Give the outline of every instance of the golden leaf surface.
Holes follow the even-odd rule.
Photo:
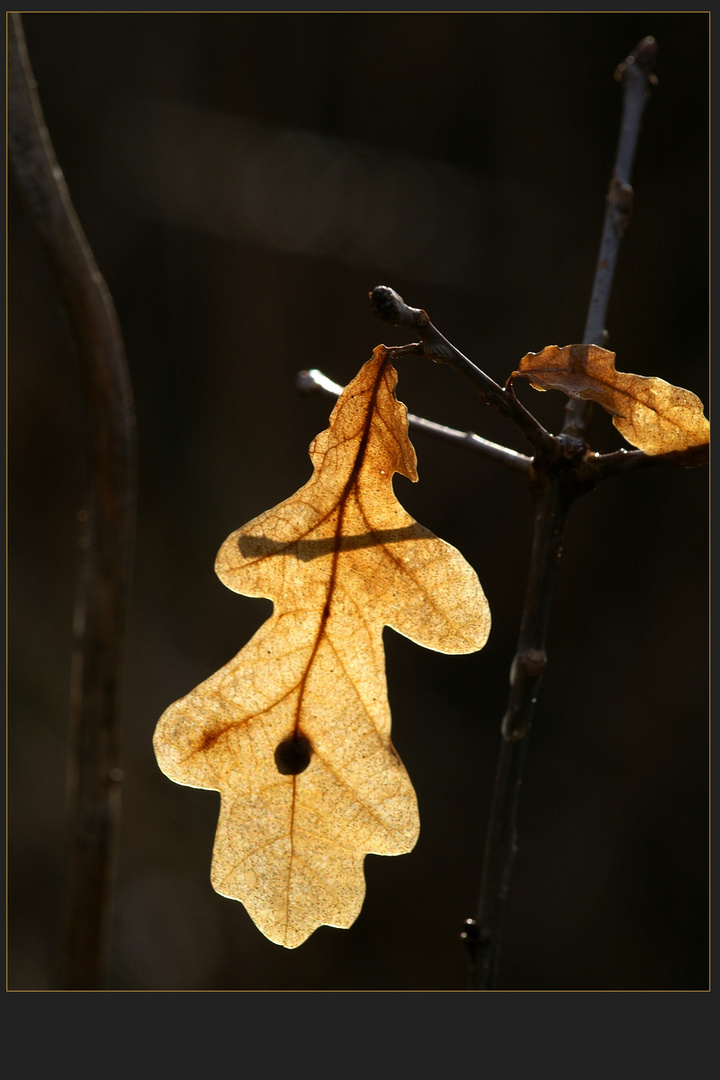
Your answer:
[[[648,377],[615,371],[615,353],[591,344],[579,344],[562,347],[548,346],[538,353],[529,353],[521,360],[519,369],[515,374],[525,376],[537,390],[559,389],[571,397],[597,402],[611,415],[615,426],[627,441],[648,455],[675,452],[709,442],[709,423],[705,416],[701,400],[689,390],[674,386],[657,377]]]
[[[397,373],[380,345],[345,390],[331,413],[330,426],[310,444],[313,477],[294,495],[232,534],[220,548],[215,569],[223,583],[240,594],[271,598],[274,613],[232,661],[163,713],[154,735],[155,752],[162,771],[177,783],[221,791],[221,807],[212,863],[211,883],[220,894],[240,900],[261,931],[271,940],[292,949],[322,924],[348,928],[358,916],[365,894],[363,863],[366,854],[402,854],[414,848],[420,828],[413,785],[391,742],[382,632],[386,624],[424,647],[447,653],[469,653],[484,646],[491,626],[488,605],[477,576],[459,552],[413,520],[395,498],[391,481],[395,471],[417,481],[415,452],[408,438],[407,409],[394,397]]]

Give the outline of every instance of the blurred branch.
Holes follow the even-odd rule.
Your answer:
[[[20,14],[8,14],[8,135],[11,161],[27,211],[40,236],[53,270],[80,364],[91,415],[91,459],[89,508],[80,515],[82,522],[80,583],[76,602],[71,713],[67,909],[62,966],[62,987],[70,989],[100,989],[109,940],[110,909],[120,791],[118,690],[121,644],[127,605],[135,521],[135,428],[130,379],[115,308],[74,210],[46,128],[26,48]]]
[[[471,432],[463,432],[408,413],[408,424],[411,429],[476,452],[491,458],[519,471],[527,471],[532,463],[531,458],[479,436]],[[297,387],[303,392],[320,391],[336,398],[342,393],[343,387],[331,380],[316,368],[297,373]]]

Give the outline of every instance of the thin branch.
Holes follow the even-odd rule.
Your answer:
[[[90,505],[80,516],[86,526],[81,541],[82,563],[76,604],[71,713],[67,903],[62,986],[71,989],[101,989],[109,939],[110,909],[120,794],[118,689],[121,645],[127,605],[135,521],[135,426],[129,373],[114,305],[74,210],[46,128],[26,48],[20,14],[8,14],[8,129],[11,160],[28,213],[39,233],[53,269],[79,360],[91,413]]]
[[[393,325],[404,326],[419,333],[422,339],[421,354],[435,362],[447,364],[471,383],[484,400],[499,414],[512,420],[538,453],[548,456],[557,456],[557,444],[555,439],[517,399],[512,391],[500,386],[454,347],[435,327],[424,310],[410,307],[395,290],[387,286],[376,286],[370,294],[371,309],[377,317]]]
[[[607,340],[606,317],[620,242],[628,226],[632,210],[633,192],[630,181],[643,112],[649,96],[649,87],[657,82],[652,72],[657,56],[657,45],[654,38],[646,37],[616,70],[616,78],[622,80],[624,89],[622,115],[616,157],[607,195],[606,208],[596,269],[582,342],[604,346]],[[571,398],[566,405],[563,433],[584,439],[592,414],[592,403]]]
[[[527,471],[532,463],[531,458],[479,436],[471,432],[463,432],[408,413],[408,424],[411,429],[481,454],[518,471]],[[322,391],[330,396],[337,397],[342,393],[343,387],[334,382],[317,369],[298,372],[296,384],[301,391],[306,392]]]
[[[644,468],[662,465],[675,465],[687,468],[695,468],[707,465],[709,461],[709,443],[655,455],[649,455],[639,450],[628,451],[624,449],[605,454],[591,454],[586,457],[577,471],[581,477],[591,483],[595,483],[602,479],[639,468]]]

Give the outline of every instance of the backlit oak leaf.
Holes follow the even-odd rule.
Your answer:
[[[382,632],[386,624],[423,646],[447,653],[467,653],[483,647],[491,626],[488,605],[475,572],[458,551],[415,522],[397,502],[391,482],[395,471],[417,480],[415,452],[407,436],[407,411],[394,395],[397,375],[381,345],[335,404],[329,427],[311,443],[312,479],[293,496],[229,536],[217,555],[216,572],[234,592],[273,599],[274,613],[233,660],[163,714],[153,741],[160,768],[175,782],[222,792],[211,874],[213,886],[221,894],[241,901],[259,928],[270,940],[293,949],[321,925],[350,927],[360,911],[365,891],[363,863],[366,853],[393,855],[412,850],[420,827],[414,790],[391,741]]]
[[[525,376],[537,390],[559,389],[571,397],[597,402],[612,416],[614,425],[628,442],[648,455],[664,454],[706,444],[709,440],[709,423],[704,415],[702,401],[688,390],[674,386],[659,378],[619,372],[615,371],[615,353],[591,344],[578,344],[564,347],[548,346],[538,353],[529,353],[521,360],[519,370],[513,374]]]

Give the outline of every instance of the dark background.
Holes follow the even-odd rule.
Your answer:
[[[607,325],[619,370],[663,377],[708,399],[708,15],[701,13],[239,13],[231,14],[24,14],[25,33],[49,129],[75,205],[118,308],[134,385],[139,437],[140,506],[123,700],[124,786],[110,989],[453,990],[466,986],[461,920],[474,913],[499,733],[522,602],[532,523],[525,481],[496,463],[417,435],[420,484],[396,480],[397,496],[417,519],[460,549],[477,570],[491,604],[494,626],[486,649],[468,658],[429,653],[386,630],[393,737],[418,792],[423,831],[412,855],[366,859],[367,899],[350,931],[322,928],[292,953],[265,941],[239,905],[213,893],[208,876],[219,796],[171,784],[156,767],[150,738],[161,711],[234,656],[268,614],[269,604],[232,595],[213,575],[214,554],[230,531],[291,494],[309,477],[308,443],[327,423],[330,400],[296,393],[295,373],[314,366],[344,384],[378,344],[409,340],[371,317],[366,293],[376,284],[389,283],[499,382],[527,351],[581,341],[623,93],[613,69],[646,33],[659,39],[659,82],[647,110],[634,173],[635,211],[621,254]],[[500,988],[533,990],[702,989],[707,987],[708,700],[707,689],[707,471],[667,467],[616,477],[578,503],[570,520],[551,624],[548,667],[530,747],[501,965]],[[9,989],[53,988],[63,884],[64,802],[72,620],[79,512],[85,503],[86,406],[50,274],[10,178],[9,191]],[[410,359],[401,364],[398,395],[414,413],[524,449],[522,441],[450,370]],[[561,426],[563,398],[517,390],[554,431]],[[596,417],[591,441],[601,451],[622,445],[607,416]]]

